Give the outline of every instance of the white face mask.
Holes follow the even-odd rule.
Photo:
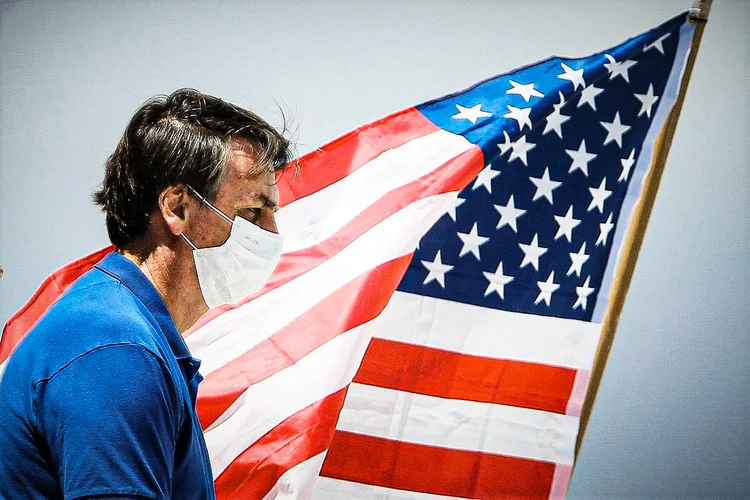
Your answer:
[[[184,234],[180,235],[191,246],[201,291],[207,305],[211,308],[221,304],[236,302],[261,288],[275,269],[279,261],[283,240],[281,236],[266,230],[239,216],[232,219],[212,205],[192,188],[188,186],[190,190],[218,214],[232,224],[230,235],[225,243],[217,247],[197,248]]]

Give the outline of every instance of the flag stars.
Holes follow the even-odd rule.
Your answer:
[[[671,77],[668,68],[650,70],[647,65],[673,64],[676,37],[659,32],[581,60],[556,59],[533,71],[521,71],[494,79],[491,85],[481,85],[418,109],[439,127],[462,135],[484,152],[484,164],[475,164],[472,181],[460,193],[454,192],[443,208],[445,215],[427,234],[413,260],[402,288],[417,293],[520,313],[590,320],[599,294],[610,293],[600,283],[608,261],[613,260],[624,242],[617,221],[629,196],[627,188],[633,178],[632,192],[641,190],[642,147],[651,148],[648,131],[667,96],[663,90]]]
[[[508,161],[510,162],[516,159],[520,159],[524,165],[528,166],[528,158],[527,156],[528,152],[535,148],[536,144],[535,143],[527,142],[526,137],[527,136],[523,136],[516,141],[511,146],[512,151]]]
[[[445,288],[445,274],[450,271],[453,270],[454,266],[444,264],[441,259],[441,257],[439,249],[434,260],[435,261],[421,261],[422,265],[428,270],[428,276],[423,280],[423,285],[426,285],[432,281],[437,281],[442,288]]]
[[[598,237],[596,242],[596,246],[602,245],[606,246],[609,233],[611,232],[614,227],[614,223],[612,221],[612,214],[609,214],[608,219],[604,222],[599,224],[600,228],[600,233]]]
[[[572,242],[572,230],[581,223],[581,220],[573,218],[573,207],[570,206],[565,216],[559,216],[555,215],[554,218],[558,225],[559,226],[556,234],[553,240],[556,240],[563,236],[565,236],[568,242]]]
[[[502,116],[505,118],[512,119],[516,121],[519,127],[519,131],[523,131],[525,127],[532,128],[532,124],[530,118],[531,107],[522,108],[518,108],[511,105],[507,105],[509,112]]]
[[[647,52],[650,50],[655,49],[663,55],[665,54],[663,43],[672,33],[666,33],[644,47],[643,52]]]
[[[592,108],[595,112],[596,110],[595,98],[604,91],[602,88],[595,87],[594,84],[584,88],[581,94],[577,107],[578,109],[584,105],[588,105]]]
[[[480,260],[480,246],[486,243],[490,238],[482,236],[478,234],[478,225],[476,222],[469,233],[463,233],[459,232],[458,236],[461,240],[463,244],[461,251],[459,253],[459,257],[469,253],[475,256],[477,260]]]
[[[589,254],[586,254],[586,242],[583,242],[581,247],[578,252],[570,252],[569,255],[571,260],[571,264],[565,276],[569,276],[574,273],[580,277],[582,271],[582,267],[585,263],[590,258]]]
[[[504,274],[502,260],[498,265],[497,269],[495,273],[483,272],[484,276],[489,282],[484,294],[485,297],[493,293],[497,293],[500,298],[504,300],[504,287],[514,279],[513,277]]]
[[[463,204],[466,200],[464,198],[458,197],[457,197],[454,203],[448,211],[448,214],[455,223],[456,219],[456,212],[457,208]]]
[[[585,140],[583,138],[578,149],[579,150],[565,150],[568,155],[572,158],[572,162],[568,172],[571,173],[577,170],[581,170],[588,177],[588,163],[595,159],[597,155],[590,153],[586,150]]]
[[[605,56],[609,62],[604,64],[605,68],[610,72],[610,80],[612,80],[619,76],[629,83],[629,69],[638,63],[632,60],[628,60],[617,62],[614,57],[609,54],[605,54]]]
[[[632,127],[622,124],[619,115],[619,111],[616,112],[612,122],[603,121],[599,123],[607,130],[607,136],[602,144],[605,146],[612,141],[616,142],[619,147],[622,147],[622,136]]]
[[[561,110],[565,103],[563,94],[559,91],[559,102],[553,105],[553,111],[547,116],[545,128],[543,132],[543,136],[552,131],[554,131],[562,140],[562,124],[566,122],[570,119],[570,116],[561,114]]]
[[[500,219],[497,225],[496,229],[500,229],[507,224],[514,232],[518,233],[517,220],[518,218],[526,213],[526,210],[516,208],[514,202],[514,197],[511,195],[506,205],[494,205],[494,207],[500,215]]]
[[[529,177],[532,182],[536,186],[536,190],[532,200],[533,201],[543,197],[547,199],[551,205],[553,202],[553,190],[559,187],[563,183],[557,181],[551,180],[549,176],[549,168],[546,168],[541,178]]]
[[[651,116],[652,108],[654,104],[658,101],[659,97],[654,94],[653,88],[653,84],[649,84],[649,87],[646,94],[639,94],[635,93],[634,95],[641,103],[641,107],[639,111],[637,116],[639,117],[645,113],[648,118],[652,117]]]
[[[551,302],[551,298],[552,294],[560,288],[560,284],[554,282],[554,271],[552,271],[548,277],[546,281],[538,281],[537,285],[540,291],[534,303],[539,304],[542,300],[549,307]]]
[[[587,211],[591,211],[595,208],[597,208],[601,214],[604,212],[604,204],[607,198],[611,197],[612,191],[606,190],[606,178],[607,177],[603,178],[599,187],[595,188],[590,187],[589,190],[591,194],[592,198]]]
[[[478,175],[472,187],[472,191],[478,189],[480,186],[485,188],[491,195],[492,192],[492,180],[500,174],[500,172],[496,171],[491,168],[492,164],[488,164]]]
[[[617,182],[627,181],[631,170],[635,162],[634,155],[636,150],[632,149],[630,155],[626,158],[622,158],[621,161],[622,168],[620,176]]]
[[[500,151],[500,156],[504,155],[506,152],[510,150],[513,145],[507,132],[504,129],[503,134],[503,142],[499,143],[497,143],[497,145]]]
[[[469,108],[456,104],[455,106],[459,112],[451,117],[457,120],[461,119],[465,119],[474,124],[481,118],[492,116],[492,113],[486,112],[481,109],[481,104],[477,104]]]
[[[584,285],[576,287],[577,299],[573,306],[573,309],[580,307],[585,311],[587,307],[587,300],[590,295],[596,290],[589,286],[590,280],[590,276],[585,279]]]
[[[523,260],[519,268],[522,268],[530,264],[535,270],[539,271],[539,258],[547,252],[547,248],[539,246],[538,241],[538,234],[535,234],[530,243],[526,244],[520,243],[519,245],[524,254]]]
[[[539,98],[544,97],[544,94],[535,89],[535,83],[525,84],[520,84],[510,79],[511,88],[506,91],[506,94],[511,94],[520,95],[527,103],[530,102],[531,97],[535,97]]]
[[[560,63],[564,73],[556,75],[561,79],[570,81],[573,85],[573,90],[575,90],[579,87],[585,87],[584,72],[583,68],[576,70],[574,70],[568,66],[564,63]]]

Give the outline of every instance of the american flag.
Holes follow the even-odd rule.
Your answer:
[[[277,223],[285,241],[281,264],[263,289],[238,303],[211,309],[185,336],[193,355],[203,360],[198,410],[204,429],[219,498],[386,498],[390,499],[563,497],[570,478],[583,403],[619,258],[653,160],[653,146],[678,95],[694,30],[684,14],[604,52],[580,59],[551,58],[365,125],[301,158],[296,172],[283,175],[279,182],[282,204]],[[58,270],[24,309],[8,321],[0,346],[0,363],[56,297],[108,249]]]

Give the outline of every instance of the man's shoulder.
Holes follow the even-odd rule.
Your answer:
[[[95,268],[85,274],[65,293],[54,303],[18,346],[9,361],[19,363],[31,371],[30,376],[35,380],[50,377],[73,360],[94,350],[111,345],[133,344],[141,346],[160,357],[163,351],[157,339],[156,327],[147,310],[131,291],[117,280]]]

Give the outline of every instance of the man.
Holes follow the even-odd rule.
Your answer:
[[[11,356],[0,384],[0,498],[148,498],[205,499],[214,497],[212,476],[202,431],[195,410],[200,361],[191,357],[180,333],[189,328],[209,307],[239,299],[260,288],[277,263],[282,244],[273,218],[279,202],[274,175],[290,161],[289,142],[257,115],[194,90],[179,90],[170,96],[151,99],[135,113],[114,153],[108,158],[104,180],[94,199],[105,211],[108,234],[116,250],[83,276],[53,305]]]

